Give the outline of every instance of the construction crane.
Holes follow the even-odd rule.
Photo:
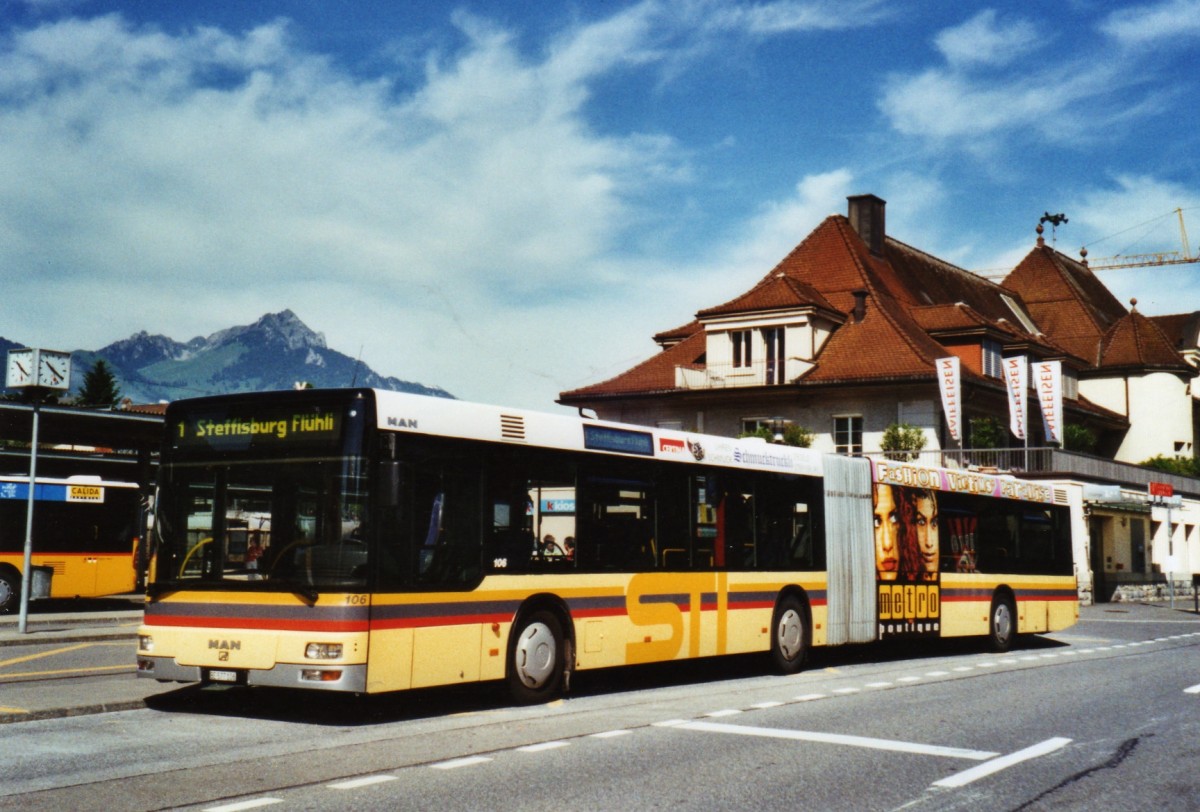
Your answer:
[[[1178,216],[1182,251],[1168,251],[1139,254],[1118,255],[1089,261],[1087,257],[1088,253],[1086,246],[1080,249],[1081,261],[1092,271],[1139,267],[1160,266],[1200,262],[1200,254],[1194,256],[1190,250],[1182,208],[1177,208],[1172,212]],[[1130,228],[1138,228],[1148,223],[1144,223]]]

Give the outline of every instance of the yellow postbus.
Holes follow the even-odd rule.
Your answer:
[[[1074,623],[1078,613],[1068,514],[1047,485],[1000,476],[830,455],[778,445],[373,390],[313,390],[184,400],[168,407],[156,507],[156,567],[138,640],[138,675],[165,681],[297,687],[370,693],[502,679],[519,701],[538,701],[566,690],[574,670],[763,651],[780,672],[799,670],[810,647],[877,640],[978,635],[1004,650],[1017,634],[1059,630]]]
[[[139,490],[135,483],[108,480],[92,476],[75,476],[64,478],[36,478],[31,564],[53,568],[50,598],[94,597],[134,592],[137,579],[135,560],[141,513]],[[29,477],[2,475],[0,479],[0,614],[15,611],[19,605],[28,514]]]

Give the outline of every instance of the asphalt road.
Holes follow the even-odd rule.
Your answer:
[[[978,645],[944,644],[926,648],[868,647],[820,651],[806,672],[792,677],[763,676],[761,659],[745,658],[579,675],[570,699],[521,709],[509,705],[498,687],[427,691],[369,699],[262,690],[171,688],[153,698],[145,710],[38,721],[0,727],[0,808],[37,809],[345,809],[668,809],[949,810],[1132,809],[1195,810],[1200,804],[1200,620],[1194,614],[1157,607],[1086,607],[1083,621],[1069,632],[1032,640],[1008,655],[987,655]]]

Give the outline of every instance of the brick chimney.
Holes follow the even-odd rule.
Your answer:
[[[858,235],[867,245],[872,254],[882,257],[885,235],[885,212],[886,202],[873,194],[848,196],[848,219]]]

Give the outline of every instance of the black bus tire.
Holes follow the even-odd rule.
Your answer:
[[[992,650],[998,653],[1002,653],[1010,650],[1017,636],[1017,617],[1014,604],[1009,596],[1002,594],[996,594],[993,599],[989,613],[989,625],[988,632],[989,642]]]
[[[784,674],[794,674],[802,669],[809,646],[809,626],[807,609],[801,600],[792,594],[782,598],[777,605],[772,620],[770,653],[772,664],[777,672]]]
[[[557,696],[563,684],[565,648],[561,623],[554,613],[544,610],[538,610],[520,619],[510,639],[508,665],[506,676],[509,691],[514,700],[522,704],[531,704],[550,700]]]
[[[8,569],[0,569],[0,614],[7,614],[17,610],[20,600],[21,578],[16,572]]]

